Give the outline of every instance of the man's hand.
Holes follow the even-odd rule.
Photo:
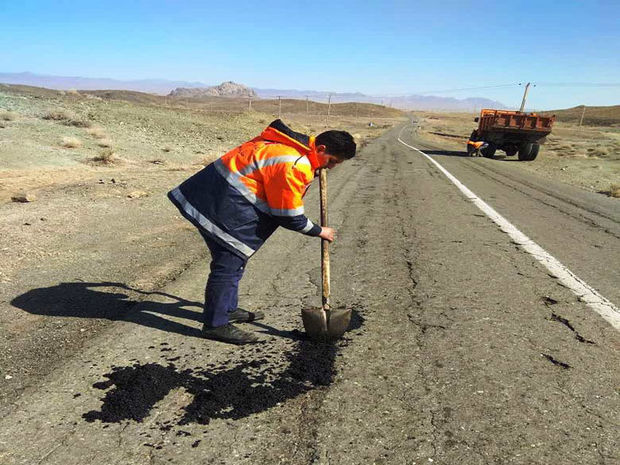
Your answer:
[[[335,238],[335,234],[336,232],[333,228],[327,227],[322,227],[322,231],[319,235],[322,239],[326,240],[329,242],[333,242]]]

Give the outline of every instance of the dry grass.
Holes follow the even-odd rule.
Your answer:
[[[119,160],[114,151],[108,148],[102,151],[96,156],[91,160],[98,164],[107,165],[111,165],[116,164]]]
[[[168,153],[172,151],[173,150],[172,147],[168,146],[166,146],[162,148],[162,151],[166,153]]]
[[[74,118],[76,119],[71,119],[64,121],[63,120],[63,124],[70,126],[73,126],[83,128],[89,128],[93,125],[90,121],[78,118]]]
[[[59,121],[63,121],[70,120],[72,115],[71,115],[67,112],[63,110],[54,110],[48,112],[42,116],[42,119],[47,120]]]
[[[87,133],[97,139],[104,139],[108,136],[107,135],[104,128],[100,126],[92,126],[86,130]]]
[[[92,124],[90,121],[83,119],[72,113],[70,113],[64,110],[54,110],[48,112],[41,117],[46,120],[57,121],[65,125],[77,127],[88,128],[92,126]]]
[[[606,158],[607,157],[611,154],[610,148],[605,146],[600,145],[596,145],[598,146],[588,148],[587,150],[588,154],[586,154],[590,157]]]
[[[611,184],[609,190],[609,196],[616,198],[620,198],[620,184]]]
[[[0,111],[0,120],[5,121],[11,121],[15,120],[16,116],[14,112],[9,111],[5,110],[1,110],[3,111]]]
[[[97,142],[97,144],[98,146],[104,148],[110,148],[112,145],[112,141],[109,139],[102,139]]]
[[[78,138],[74,137],[63,137],[62,141],[61,142],[61,146],[67,148],[78,148],[82,146],[82,143]]]

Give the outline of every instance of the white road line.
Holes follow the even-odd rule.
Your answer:
[[[432,163],[463,193],[465,197],[473,203],[506,233],[517,245],[530,254],[539,262],[546,267],[552,277],[556,278],[563,285],[575,293],[578,298],[600,315],[617,330],[620,330],[620,310],[610,301],[600,294],[537,244],[529,238],[495,210],[481,199],[436,161],[431,157],[417,148],[406,143],[401,139],[402,131],[409,126],[404,126],[397,138],[399,142],[423,155]]]

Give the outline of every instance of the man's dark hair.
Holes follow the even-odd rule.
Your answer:
[[[354,157],[356,152],[356,144],[351,134],[345,131],[330,130],[322,133],[317,136],[315,140],[315,145],[325,145],[327,153],[342,159],[349,159]]]

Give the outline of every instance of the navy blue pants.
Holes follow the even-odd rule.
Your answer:
[[[210,251],[212,259],[210,266],[210,272],[206,287],[203,320],[206,327],[216,327],[225,325],[229,322],[228,314],[235,311],[238,306],[238,286],[245,270],[247,260],[240,257],[218,243],[201,232]]]

